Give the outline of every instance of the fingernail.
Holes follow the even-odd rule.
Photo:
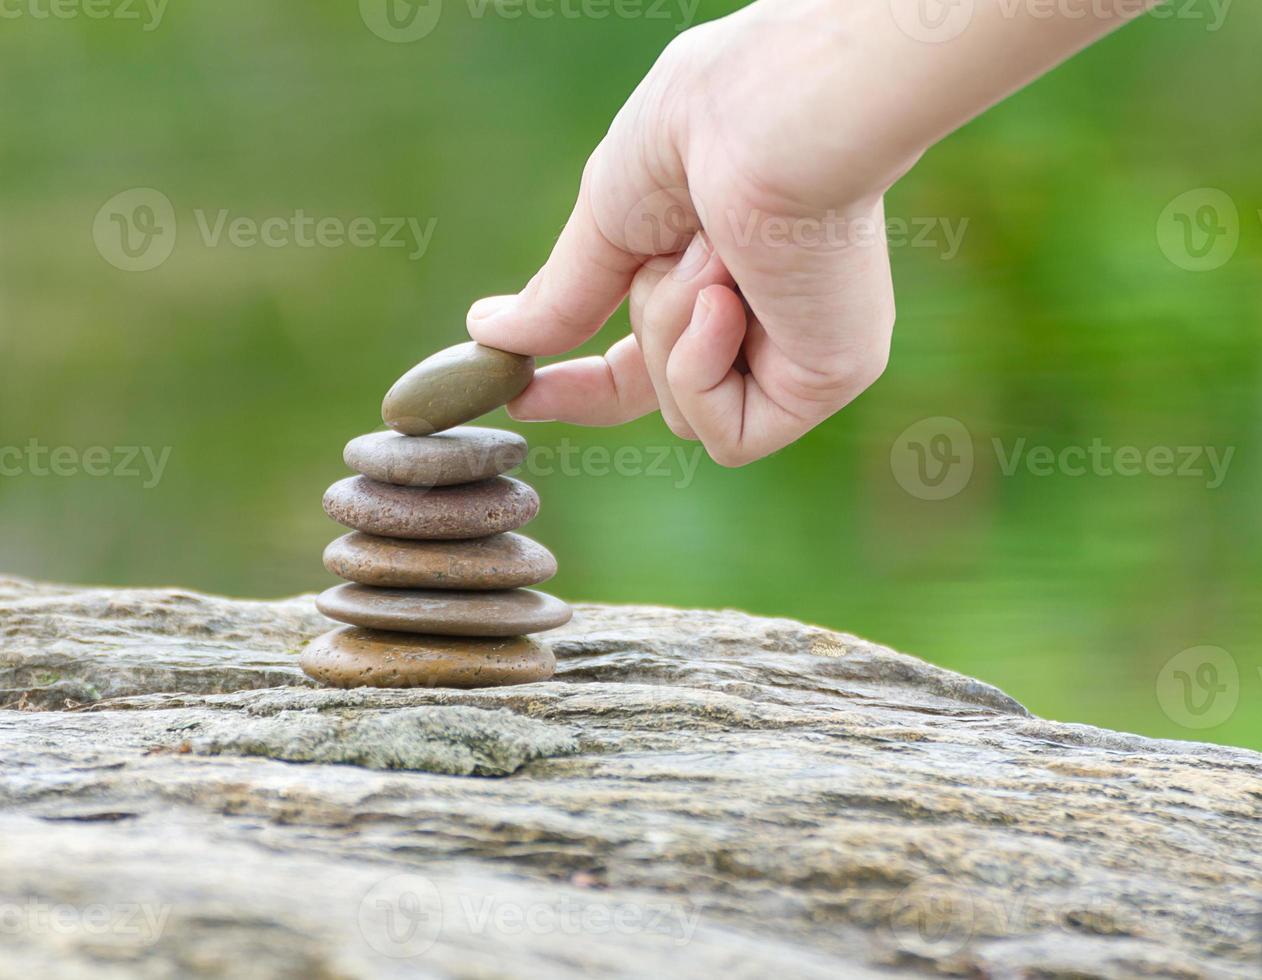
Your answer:
[[[699,328],[704,326],[710,317],[713,307],[713,303],[708,294],[708,290],[704,290],[698,295],[694,309],[691,325]]]
[[[700,273],[708,261],[711,253],[711,246],[704,232],[697,232],[672,273],[673,278],[679,281],[686,281],[690,280]]]
[[[489,319],[507,310],[517,298],[514,294],[509,296],[494,296],[481,299],[475,302],[469,309],[468,316],[469,321],[479,321]]]
[[[545,414],[533,413],[514,408],[510,406],[507,410],[510,417],[516,421],[527,422],[556,422],[556,417]]]

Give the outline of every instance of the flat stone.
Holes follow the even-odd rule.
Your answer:
[[[429,488],[396,486],[357,476],[338,481],[326,491],[323,502],[325,512],[336,521],[353,529],[387,537],[440,540],[483,537],[519,528],[534,518],[539,508],[539,498],[532,488],[518,480],[501,476],[474,483]]]
[[[549,647],[525,637],[479,639],[397,633],[344,626],[315,638],[300,654],[300,666],[307,675],[324,685],[341,688],[367,687],[390,688],[437,687],[480,688],[522,684],[550,679],[555,670],[555,658]]]
[[[556,559],[546,547],[522,535],[507,533],[476,539],[440,542],[386,538],[353,531],[331,542],[323,553],[325,567],[334,574],[351,581],[378,587],[479,590],[510,589],[538,584],[552,577],[557,569]]]
[[[351,583],[330,588],[316,598],[319,611],[330,618],[353,625],[376,629],[429,634],[484,637],[497,636],[514,636],[545,631],[565,624],[572,618],[572,611],[568,604],[546,593],[525,589],[489,592],[444,590],[386,589]]]
[[[486,479],[514,469],[526,459],[527,441],[518,434],[496,429],[464,426],[428,436],[410,436],[391,431],[366,434],[351,440],[344,449],[345,464],[355,471],[379,482],[409,486],[435,486],[465,483]]]
[[[482,346],[474,342],[467,342],[440,351],[413,367],[392,386],[383,400],[382,418],[390,428],[408,435],[424,436],[458,426],[505,404],[524,390],[533,377],[535,363],[533,358]]]

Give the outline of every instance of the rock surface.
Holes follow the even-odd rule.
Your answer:
[[[467,637],[514,636],[543,632],[564,625],[573,615],[568,604],[549,594],[527,589],[492,591],[382,589],[350,582],[328,589],[317,597],[317,608],[331,619],[373,629]]]
[[[463,426],[429,436],[408,436],[395,432],[376,432],[356,437],[345,446],[343,458],[346,465],[357,472],[379,482],[408,486],[439,486],[479,481],[507,472],[522,464],[528,452],[527,441],[519,434],[497,429]]]
[[[427,488],[396,486],[358,476],[340,480],[328,488],[323,499],[324,512],[343,526],[379,536],[435,540],[476,538],[517,529],[533,519],[539,508],[539,496],[530,486],[512,478],[500,476],[475,483]]]
[[[306,675],[327,686],[342,688],[472,688],[505,686],[548,680],[555,672],[555,657],[547,646],[525,637],[490,638],[425,636],[347,626],[322,635],[306,646],[299,660]]]
[[[323,557],[325,567],[332,573],[349,580],[379,587],[495,590],[516,588],[538,584],[555,576],[557,561],[547,547],[520,534],[504,533],[477,539],[439,542],[384,538],[353,531],[334,540],[326,547]]]
[[[580,605],[572,623],[548,637],[559,664],[554,681],[483,691],[318,690],[297,668],[298,651],[327,625],[308,598],[253,603],[169,590],[96,590],[0,581],[0,977],[150,977],[679,976],[865,978],[898,976],[1023,977],[1259,977],[1262,872],[1262,755],[1244,750],[1165,741],[1040,720],[995,688],[841,633],[737,613]]]
[[[391,428],[407,435],[424,436],[458,426],[506,404],[530,383],[535,369],[534,358],[482,346],[474,342],[466,342],[443,350],[422,361],[395,382],[383,400],[382,419]]]

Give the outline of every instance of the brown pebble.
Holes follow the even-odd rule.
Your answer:
[[[416,365],[394,383],[383,400],[382,418],[389,427],[408,435],[424,436],[458,426],[505,404],[526,388],[533,376],[535,363],[533,358],[467,342],[442,350]]]
[[[343,626],[318,637],[303,650],[299,663],[304,672],[319,683],[338,688],[369,687],[396,688],[434,687],[477,688],[522,684],[550,679],[555,670],[555,657],[546,645],[525,637],[475,639],[398,633]]]
[[[458,539],[482,537],[516,529],[532,520],[539,510],[539,498],[532,488],[518,480],[501,476],[475,483],[427,488],[396,486],[357,476],[338,481],[325,492],[323,503],[326,514],[345,526],[379,536],[420,539]]]
[[[343,456],[345,463],[355,471],[379,482],[409,486],[435,486],[465,483],[489,478],[514,469],[525,460],[528,448],[525,438],[515,433],[497,429],[463,426],[429,436],[409,436],[394,432],[378,432],[356,437],[346,445]]]
[[[351,581],[378,587],[481,590],[509,589],[538,584],[552,577],[557,571],[556,559],[546,547],[520,534],[506,533],[478,539],[439,542],[386,538],[353,531],[331,542],[324,552],[324,566],[334,574]]]
[[[514,636],[545,631],[563,625],[571,619],[572,611],[568,604],[548,594],[532,590],[479,591],[387,589],[349,583],[330,588],[317,597],[316,606],[324,615],[342,622],[369,628],[416,633],[465,636]]]

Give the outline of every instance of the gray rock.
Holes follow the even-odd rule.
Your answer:
[[[526,440],[516,433],[483,427],[459,427],[430,436],[409,436],[394,432],[377,432],[359,436],[351,440],[343,450],[345,464],[357,472],[379,482],[409,486],[451,485],[482,480],[504,473],[517,467],[525,460],[528,449]]]
[[[334,620],[379,630],[472,637],[505,637],[542,632],[559,627],[570,620],[573,612],[567,603],[546,593],[528,589],[485,591],[401,589],[383,589],[352,582],[327,589],[317,597],[316,604],[322,613]]]
[[[842,633],[736,613],[583,605],[550,642],[559,662],[554,681],[490,690],[317,690],[296,669],[296,652],[325,625],[307,597],[272,604],[166,591],[73,589],[0,579],[0,888],[0,977],[411,976],[1050,977],[1258,977],[1262,870],[1262,755],[1244,750],[1158,740],[1036,719],[998,689]]]

